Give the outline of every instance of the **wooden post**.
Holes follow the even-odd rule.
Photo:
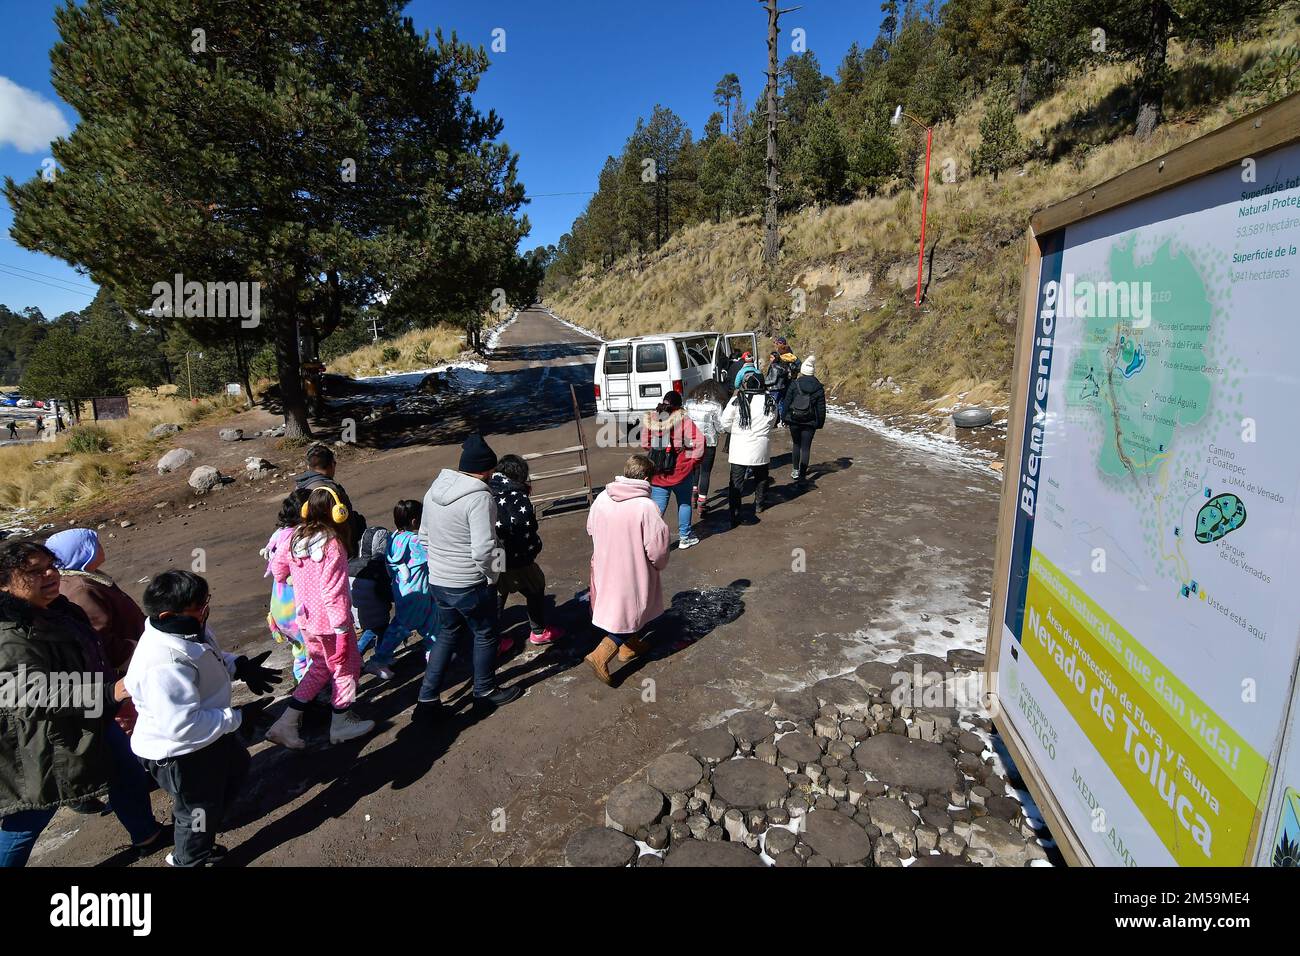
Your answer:
[[[767,0],[766,5],[768,17],[768,63],[766,93],[767,115],[766,193],[764,220],[764,241],[762,258],[765,264],[775,265],[779,252],[779,239],[777,201],[779,186],[778,177],[777,129],[778,60],[777,47],[779,35],[779,12],[776,0]]]

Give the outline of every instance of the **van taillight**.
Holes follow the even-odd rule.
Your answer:
[[[598,400],[601,398],[601,388],[599,384],[595,384],[594,387],[595,395],[595,399]]]
[[[683,384],[682,380],[673,380],[672,385],[672,390],[678,393],[682,393],[683,389]]]

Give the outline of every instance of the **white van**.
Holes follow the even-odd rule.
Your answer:
[[[597,413],[602,416],[641,412],[655,408],[668,391],[677,391],[685,397],[700,383],[711,378],[722,381],[732,360],[747,351],[757,359],[756,333],[689,332],[647,335],[609,341],[602,344],[596,361],[594,379]]]

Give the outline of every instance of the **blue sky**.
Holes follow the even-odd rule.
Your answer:
[[[575,0],[539,3],[534,0],[414,0],[406,9],[420,29],[441,28],[488,50],[492,63],[474,99],[480,109],[495,109],[505,121],[504,139],[520,156],[520,175],[534,201],[525,209],[533,228],[524,248],[556,242],[583,208],[606,156],[620,151],[638,116],[648,116],[655,103],[664,103],[681,115],[697,135],[715,106],[711,94],[718,79],[727,71],[739,74],[747,104],[764,84],[766,16],[756,0]],[[0,36],[0,174],[24,180],[39,172],[49,137],[72,128],[77,118],[50,87],[48,51],[57,38],[52,21],[55,0],[0,0],[0,21],[7,27]],[[16,310],[35,304],[49,317],[86,305],[95,287],[66,264],[22,249],[8,237],[12,211],[0,198],[0,302]],[[854,39],[868,46],[876,36],[880,15],[876,0],[792,0],[802,8],[783,17],[782,57],[791,53],[792,29],[801,28],[826,73],[831,75]],[[495,29],[504,30],[505,51],[491,52]]]

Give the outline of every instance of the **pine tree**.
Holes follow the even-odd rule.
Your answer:
[[[823,103],[813,108],[806,117],[801,140],[792,164],[795,182],[794,197],[799,200],[824,204],[842,201],[845,197],[849,166],[847,150],[829,108]]]
[[[150,307],[155,285],[181,273],[188,281],[259,283],[262,329],[273,338],[288,435],[309,433],[300,376],[297,332],[303,328],[323,340],[349,313],[385,293],[392,312],[409,315],[434,303],[449,316],[473,315],[487,307],[497,286],[522,303],[536,291],[507,284],[532,281],[533,272],[518,268],[517,243],[528,231],[514,154],[495,140],[503,126],[497,116],[476,111],[468,99],[489,62],[481,48],[416,33],[397,0],[335,0],[327,4],[264,0],[255,8],[212,0],[90,0],[61,7],[54,15],[60,38],[51,52],[54,88],[81,118],[70,138],[54,143],[57,178],[4,185],[14,212],[13,237],[22,245],[83,266],[131,312]],[[230,341],[232,319],[184,318],[187,330],[202,341]]]
[[[974,158],[975,171],[991,173],[995,180],[1000,172],[1017,163],[1022,155],[1022,149],[1018,132],[1015,125],[1015,112],[1014,103],[1008,92],[1002,88],[989,94],[984,115],[979,126],[981,139]]]

